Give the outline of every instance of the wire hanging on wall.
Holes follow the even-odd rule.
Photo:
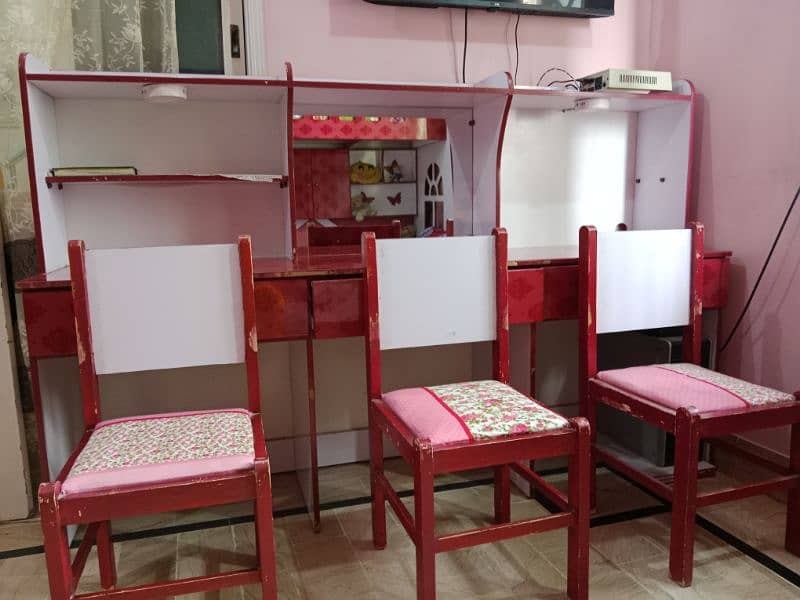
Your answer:
[[[570,79],[550,81],[547,85],[548,88],[556,84],[566,84],[565,87],[580,91],[580,86],[576,78],[568,71],[560,67],[553,67],[544,71],[538,80],[535,86],[540,86],[547,75],[553,72],[557,72],[565,74]]]
[[[800,188],[799,186],[781,224],[776,236],[773,241],[770,249],[755,283],[742,310],[737,319],[731,331],[720,348],[719,353],[724,352],[733,338],[742,322],[744,317],[750,306],[757,290],[760,284],[788,221],[800,197]]]
[[[466,61],[467,57],[468,35],[468,8],[464,8],[464,42],[463,46],[462,69],[462,83],[466,83]]]
[[[517,84],[517,79],[519,67],[520,58],[519,41],[519,28],[521,13],[517,13],[516,22],[514,31],[515,49],[515,66],[514,73],[513,82],[516,87]]]

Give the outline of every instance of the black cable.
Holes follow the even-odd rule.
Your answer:
[[[559,67],[554,67],[546,70],[540,77],[536,85],[539,86],[546,75],[554,71],[557,71],[565,74],[569,77],[572,82],[577,82],[576,78],[570,73],[564,69]]]
[[[793,199],[789,206],[778,232],[774,240],[757,279],[751,292],[733,328],[720,348],[720,353],[726,349],[737,331],[751,303],[760,284],[787,223],[790,216],[800,196],[800,187],[798,187]]]
[[[521,13],[517,13],[517,15],[514,33],[515,45],[515,51],[516,62],[515,66],[513,82],[516,87],[517,82],[517,78],[519,66],[520,57],[519,44],[519,38],[518,34],[520,21]]]
[[[463,46],[462,69],[462,83],[466,83],[466,60],[467,56],[468,36],[468,8],[464,8],[464,42]]]

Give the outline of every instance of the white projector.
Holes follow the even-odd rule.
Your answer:
[[[672,92],[672,77],[670,72],[644,70],[608,69],[604,71],[578,79],[581,91],[633,91],[637,92],[660,91]]]

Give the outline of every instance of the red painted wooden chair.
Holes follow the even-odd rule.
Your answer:
[[[697,508],[789,488],[785,548],[800,556],[800,396],[765,388],[700,367],[703,259],[703,226],[693,223],[688,229],[660,231],[627,231],[599,233],[591,226],[580,229],[579,298],[581,413],[589,419],[595,439],[596,404],[600,402],[675,435],[675,467],[672,487],[636,469],[593,443],[593,460],[602,461],[673,505],[670,551],[670,577],[681,585],[690,586],[692,579],[695,516]],[[779,475],[766,481],[702,493],[697,492],[697,471],[700,440],[782,425],[792,425],[790,469],[752,456],[762,466],[771,466]],[[665,327],[684,326],[683,363],[642,366],[597,372],[597,334]]]
[[[436,597],[435,554],[476,545],[565,527],[569,527],[568,590],[570,598],[587,599],[589,512],[588,478],[590,433],[586,419],[568,420],[508,386],[509,357],[507,284],[507,233],[500,228],[492,236],[389,240],[376,241],[372,233],[363,236],[362,249],[366,270],[367,356],[374,546],[382,550],[386,545],[385,501],[389,502],[416,546],[417,598],[431,600]],[[493,380],[398,390],[384,394],[381,385],[381,350],[431,345],[493,341]],[[434,475],[488,467],[495,467],[494,525],[436,537],[434,518]],[[510,472],[513,468],[562,509],[563,513],[511,523]],[[412,517],[383,473],[383,434],[391,440],[404,460],[413,466],[415,497]],[[535,458],[569,456],[569,492],[566,496],[522,464]]]
[[[121,597],[154,598],[261,582],[264,598],[277,598],[269,463],[261,420],[251,240],[243,235],[237,245],[191,246],[85,251],[82,241],[69,242],[69,259],[76,324],[78,355],[86,430],[55,481],[40,484],[39,495],[46,561],[52,599]],[[258,559],[258,568],[118,589],[110,523],[111,519],[239,502],[254,500]],[[245,363],[248,388],[248,408],[158,414],[101,421],[98,375],[113,373],[231,363]],[[102,588],[106,590],[75,597],[78,582],[93,544],[97,545]],[[87,524],[80,547],[71,562],[66,526]]]

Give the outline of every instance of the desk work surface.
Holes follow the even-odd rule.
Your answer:
[[[281,257],[261,258],[254,258],[254,279],[313,278],[330,276],[361,275],[363,270],[359,246],[339,246],[309,249],[301,248],[294,259]],[[541,246],[509,248],[509,268],[537,268],[551,266],[563,266],[578,265],[578,246]],[[36,275],[18,282],[17,287],[19,291],[65,288],[69,287],[69,271],[66,266],[47,273]],[[705,259],[724,259],[731,256],[731,251],[706,251]]]

